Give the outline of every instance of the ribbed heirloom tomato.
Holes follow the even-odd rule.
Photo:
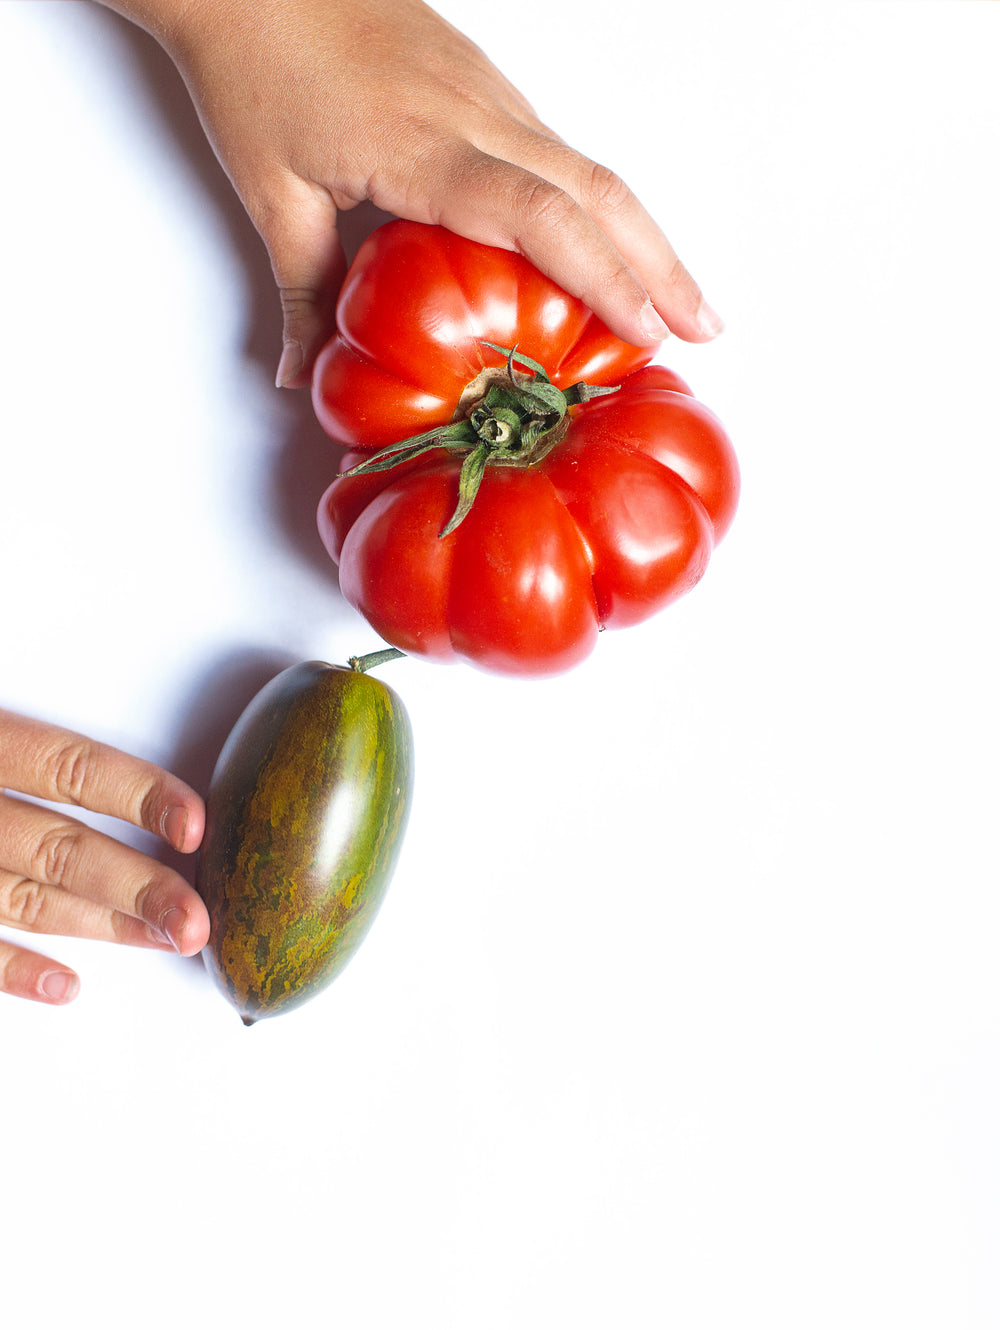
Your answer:
[[[644,620],[695,585],[734,515],[739,489],[738,462],[720,422],[669,369],[648,364],[652,351],[622,343],[596,316],[517,255],[458,237],[442,228],[395,220],[376,230],[358,252],[339,298],[336,333],[318,358],[313,381],[314,410],[327,432],[352,450],[318,506],[319,534],[339,567],[342,592],[386,641],[403,650],[444,662],[462,657],[487,670],[540,676],[569,669],[590,654],[600,628],[621,628]]]

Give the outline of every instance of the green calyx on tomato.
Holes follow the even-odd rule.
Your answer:
[[[733,519],[740,490],[736,454],[722,424],[672,370],[651,363],[652,349],[630,346],[614,336],[579,299],[562,290],[521,255],[465,239],[444,228],[396,219],[377,228],[358,250],[337,300],[336,331],[316,360],[312,400],[321,426],[349,454],[317,506],[320,539],[338,567],[341,593],[386,643],[426,661],[467,661],[480,669],[516,676],[553,675],[575,667],[594,649],[600,631],[640,624],[695,587]],[[456,513],[462,468],[467,463],[466,497],[483,469],[470,511]],[[620,387],[588,401],[576,384],[585,383]],[[445,540],[440,535],[454,515],[462,520]],[[513,401],[491,389],[522,390]]]
[[[513,349],[485,342],[480,343],[507,357],[506,369],[487,369],[463,392],[453,422],[390,446],[342,475],[353,476],[388,470],[441,447],[454,454],[465,454],[459,477],[458,503],[449,521],[438,535],[444,539],[460,525],[472,508],[488,465],[524,467],[539,463],[566,434],[568,408],[619,391],[619,386],[600,386],[579,382],[564,390],[553,384],[543,365]],[[516,368],[526,366],[530,374]]]

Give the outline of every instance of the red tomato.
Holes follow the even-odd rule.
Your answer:
[[[385,470],[341,475],[323,495],[318,516],[321,537],[339,568],[342,592],[385,640],[404,651],[443,661],[464,657],[482,668],[519,675],[553,674],[578,664],[593,648],[599,630],[637,624],[695,585],[734,515],[740,483],[735,455],[720,422],[669,369],[645,364],[651,352],[624,344],[585,308],[518,256],[462,239],[441,228],[395,221],[374,232],[351,267],[338,308],[338,333],[318,358],[313,389],[316,412],[327,431],[356,450],[378,450],[427,433],[422,454],[406,451]],[[619,390],[578,402],[571,392],[545,426],[549,431],[518,452],[517,424],[539,419],[537,406],[523,409],[517,392],[550,392],[546,379],[564,392],[582,381]],[[494,454],[468,422],[475,405],[510,389],[514,392],[515,441]],[[442,536],[458,505],[463,464],[473,449],[489,455],[470,508],[455,528]],[[352,451],[344,468],[365,462],[371,451]],[[524,372],[521,357],[539,362],[534,376]],[[506,365],[500,348],[518,348]],[[489,424],[512,416],[499,409]]]
[[[542,363],[555,384],[563,389],[578,381],[610,386],[651,359],[652,349],[632,347],[616,338],[581,302],[569,296],[520,256],[460,238],[443,228],[396,220],[377,229],[361,248],[344,282],[337,308],[338,332],[320,354],[313,376],[313,403],[320,422],[332,437],[352,447],[378,449],[451,421],[463,392],[483,369],[498,365],[498,356],[481,345],[486,341],[512,348]]]

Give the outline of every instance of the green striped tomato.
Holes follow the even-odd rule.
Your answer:
[[[384,897],[397,861],[409,813],[412,788],[412,732],[405,708],[395,693],[379,680],[355,669],[314,662],[298,664],[279,674],[257,694],[235,725],[219,757],[207,800],[208,817],[196,882],[211,917],[211,937],[204,954],[208,969],[246,1024],[290,1010],[316,994],[338,975],[362,942]]]

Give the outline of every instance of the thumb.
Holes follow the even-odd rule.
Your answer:
[[[308,386],[315,358],[334,330],[337,298],[346,272],[347,264],[336,226],[336,214],[323,209],[309,224],[290,225],[291,218],[262,232],[279,291],[283,321],[282,350],[276,374],[276,386],[294,388]]]

